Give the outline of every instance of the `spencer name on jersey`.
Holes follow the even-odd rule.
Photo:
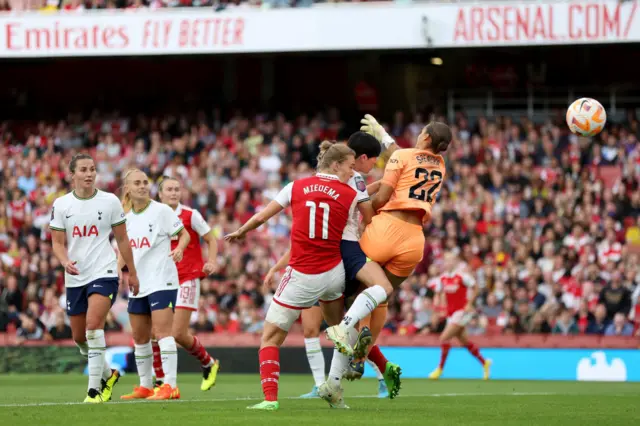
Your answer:
[[[314,176],[298,180],[290,183],[282,189],[275,199],[283,207],[291,206],[292,210],[293,222],[291,230],[291,256],[289,264],[294,270],[307,274],[319,274],[330,270],[341,262],[340,243],[346,225],[356,206],[356,191],[348,185],[339,181],[337,176],[318,173]]]
[[[198,211],[179,204],[175,211],[190,236],[190,241],[184,252],[183,259],[176,264],[178,271],[179,280],[180,284],[190,280],[204,278],[205,276],[202,270],[204,266],[200,238],[210,233],[211,228]],[[176,233],[171,240],[171,251],[177,247],[179,238]]]
[[[140,283],[140,289],[138,295],[134,296],[130,294],[129,298],[141,298],[157,291],[178,289],[179,282],[177,268],[170,255],[171,251],[171,238],[179,233],[184,227],[177,215],[169,206],[151,200],[148,206],[140,212],[131,211],[126,215],[127,223],[127,231]]]
[[[65,287],[80,287],[100,278],[117,277],[117,261],[115,253],[109,241],[109,237],[113,227],[125,223],[125,215],[119,200],[115,195],[104,191],[96,190],[93,196],[85,199],[77,197],[73,191],[55,200],[52,209],[50,225],[50,230],[65,232],[67,241],[68,258],[76,263],[79,272],[78,276],[65,273]]]

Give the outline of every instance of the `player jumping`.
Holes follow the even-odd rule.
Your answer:
[[[385,302],[390,294],[409,276],[422,259],[425,240],[422,224],[430,219],[432,207],[445,175],[445,162],[440,153],[446,151],[452,139],[451,131],[445,123],[432,122],[423,129],[417,139],[415,148],[396,150],[389,159],[378,191],[373,198],[373,207],[378,213],[366,228],[360,240],[360,245],[367,257],[383,266],[391,284],[387,285],[378,284],[370,286],[359,295],[339,325],[327,329],[327,336],[336,344],[336,348],[343,353],[359,358],[365,357],[372,342],[371,333],[363,329],[354,348],[350,345],[348,338],[357,323],[372,312],[378,305]],[[379,139],[390,138],[382,127],[370,116],[371,120],[365,119],[365,127]]]
[[[225,236],[226,241],[242,240],[249,231],[257,228],[286,207],[291,206],[293,220],[291,232],[291,259],[266,315],[259,355],[261,382],[265,401],[247,408],[263,410],[275,410],[279,409],[278,386],[280,374],[279,349],[285,339],[292,324],[297,320],[301,310],[309,308],[320,300],[324,318],[330,326],[339,323],[342,315],[345,271],[340,253],[340,243],[343,231],[356,206],[356,192],[346,184],[353,173],[354,152],[346,146],[325,141],[321,145],[317,175],[301,179],[288,184],[265,209],[255,215],[238,230]],[[347,357],[334,350],[334,357],[344,357],[343,364],[349,363]],[[331,370],[329,376],[342,375],[342,370],[338,372]]]
[[[216,271],[217,244],[211,228],[198,211],[180,204],[181,194],[181,183],[176,179],[171,177],[163,176],[159,184],[159,196],[161,201],[171,207],[176,213],[190,236],[190,241],[184,252],[184,258],[176,264],[180,285],[173,322],[172,334],[177,342],[193,356],[200,361],[203,374],[201,386],[202,391],[208,390],[215,385],[220,363],[210,356],[197,338],[189,332],[189,325],[192,311],[197,311],[200,294],[200,280]],[[156,389],[161,386],[164,376],[158,343],[153,339],[153,362],[156,378]],[[200,236],[206,241],[209,248],[207,261],[203,263]],[[179,243],[177,235],[171,239],[171,250],[176,249]]]
[[[133,393],[120,397],[124,399],[142,399],[157,400],[180,399],[180,392],[177,386],[177,347],[172,331],[176,301],[179,285],[178,272],[175,264],[181,260],[190,240],[189,234],[176,214],[169,206],[151,200],[149,191],[150,187],[149,179],[145,173],[137,169],[131,169],[124,175],[123,206],[126,213],[127,229],[134,257],[140,276],[140,293],[129,297],[128,311],[135,345],[135,358],[141,386],[134,387]],[[160,347],[163,371],[165,375],[165,382],[155,394],[153,390],[152,345],[151,346],[152,328]],[[179,240],[176,248],[171,249],[171,239],[177,236]]]
[[[456,337],[460,342],[483,365],[485,381],[489,378],[491,360],[487,360],[482,357],[477,346],[468,340],[465,328],[473,316],[474,304],[478,294],[478,290],[474,278],[467,273],[460,271],[458,258],[453,253],[446,253],[444,257],[444,273],[436,283],[436,297],[446,303],[447,309],[447,324],[440,337],[441,347],[441,356],[439,366],[429,375],[430,379],[438,380],[442,374],[451,345],[450,340]]]
[[[107,315],[116,298],[119,287],[116,256],[109,242],[109,236],[112,229],[123,260],[130,270],[129,284],[132,294],[138,293],[139,283],[125,223],[125,215],[118,199],[115,195],[96,189],[96,168],[92,157],[86,154],[76,154],[69,165],[74,191],[54,200],[50,224],[52,235],[53,252],[64,268],[67,305],[67,314],[70,320],[73,338],[82,355],[88,357],[89,380],[86,403],[99,403],[111,400],[113,388],[119,379],[119,371],[110,369],[105,359],[106,343],[104,333],[104,326]]]

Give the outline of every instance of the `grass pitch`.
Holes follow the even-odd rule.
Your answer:
[[[622,383],[479,381],[442,380],[435,382],[424,380],[404,380],[400,396],[394,400],[377,399],[377,381],[368,379],[353,383],[345,382],[345,400],[351,410],[332,410],[322,399],[304,400],[297,397],[309,391],[313,385],[311,376],[282,376],[280,383],[280,410],[276,412],[258,412],[246,410],[246,406],[262,400],[259,376],[220,374],[217,386],[207,393],[199,390],[200,376],[183,374],[178,377],[182,400],[163,402],[140,401],[120,402],[119,396],[130,391],[137,382],[137,376],[130,374],[123,377],[115,388],[113,402],[98,405],[82,404],[85,395],[86,377],[78,375],[0,375],[0,426],[62,425],[67,426],[138,426],[245,425],[353,425],[379,426],[404,425],[599,425],[627,425],[640,424],[640,384]]]

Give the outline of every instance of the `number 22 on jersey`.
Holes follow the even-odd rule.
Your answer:
[[[306,201],[305,205],[309,208],[309,239],[316,239],[316,216],[318,208],[322,210],[322,234],[321,238],[325,240],[329,238],[329,222],[330,208],[329,204],[324,202],[320,202],[316,205],[315,201]]]
[[[434,202],[433,195],[440,185],[441,185],[443,176],[441,172],[437,170],[430,170],[423,168],[415,168],[415,179],[422,179],[417,183],[409,188],[409,198],[432,203]],[[428,188],[423,189],[423,185]]]

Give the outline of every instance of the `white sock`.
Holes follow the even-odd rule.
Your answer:
[[[350,359],[348,356],[342,354],[335,348],[330,368],[329,376],[328,381],[333,387],[341,385],[341,380],[348,366]],[[348,343],[352,346],[354,345],[357,339],[357,333],[350,333],[348,336]]]
[[[376,374],[378,380],[383,380],[384,378],[382,374],[376,364],[367,358],[366,361]]]
[[[112,371],[109,364],[106,359],[106,355],[105,357],[104,364],[103,363],[102,379],[107,380],[111,377]]]
[[[165,376],[164,383],[168,384],[174,389],[177,385],[177,346],[174,337],[170,336],[159,340],[158,343],[161,351],[162,365]]]
[[[103,367],[102,378],[102,379],[106,380],[110,378],[112,373],[111,369],[105,357],[105,362]],[[86,357],[88,356],[88,346],[87,342],[79,343],[76,342],[81,354]]]
[[[341,324],[349,329],[353,329],[359,321],[366,317],[380,304],[387,300],[387,296],[384,288],[378,285],[376,285],[365,290],[357,296],[351,307],[347,312],[342,321]]]
[[[140,386],[149,389],[153,389],[153,355],[151,342],[139,345],[135,343],[134,350],[135,358],[138,374],[140,378]]]
[[[304,338],[306,353],[315,383],[317,387],[323,384],[325,380],[325,362],[319,338]]]
[[[334,387],[340,386],[342,377],[348,367],[350,357],[342,354],[335,348],[331,364],[328,381],[331,386]]]
[[[101,390],[101,382],[105,356],[106,344],[103,330],[87,330],[86,334],[88,349],[88,364],[89,380],[88,389],[94,389]]]

